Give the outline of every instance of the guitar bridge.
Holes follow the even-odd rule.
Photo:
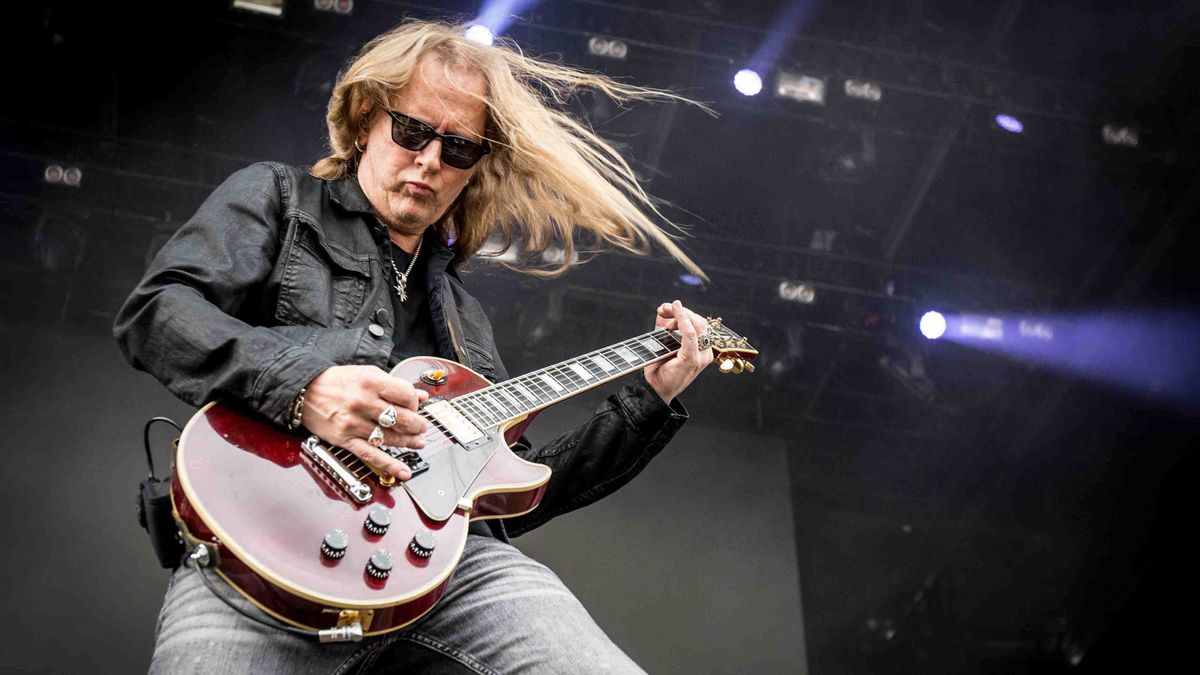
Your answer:
[[[340,487],[348,493],[350,497],[360,504],[368,502],[371,497],[371,489],[341,464],[321,442],[317,436],[311,436],[301,442],[302,452],[337,482]]]

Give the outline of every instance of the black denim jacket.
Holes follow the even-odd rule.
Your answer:
[[[151,373],[182,400],[197,406],[216,399],[240,401],[282,425],[287,407],[301,388],[332,365],[373,364],[386,369],[393,343],[390,289],[383,266],[388,236],[355,179],[322,181],[297,168],[275,163],[257,163],[234,173],[208,197],[193,217],[166,243],[117,315],[113,332],[125,356],[134,367]],[[525,516],[489,523],[498,538],[524,533],[559,515],[596,501],[628,482],[661,450],[688,417],[678,400],[667,406],[640,376],[607,399],[584,425],[535,451],[523,437],[514,450],[529,460],[547,464],[554,472],[540,507]],[[451,263],[452,251],[429,233],[424,244],[429,252],[429,299],[440,356],[458,361],[496,382],[508,377],[495,345],[490,323],[479,302],[468,294]]]

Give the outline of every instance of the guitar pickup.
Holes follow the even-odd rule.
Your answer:
[[[413,477],[428,470],[430,466],[416,451],[394,448],[387,448],[386,451],[395,458],[405,463],[410,469]]]

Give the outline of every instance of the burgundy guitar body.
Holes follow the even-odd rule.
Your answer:
[[[290,432],[254,414],[215,402],[194,415],[181,436],[172,483],[172,502],[185,539],[193,547],[203,542],[216,552],[216,571],[247,599],[276,618],[299,627],[318,631],[357,622],[368,636],[401,628],[429,611],[442,596],[461,557],[471,520],[519,515],[537,507],[551,474],[549,468],[520,459],[508,447],[520,436],[535,412],[485,431],[485,438],[466,448],[443,429],[432,429],[420,454],[430,458],[431,470],[408,481],[384,485],[378,476],[359,464],[357,497],[337,481],[338,476],[302,449],[308,433]],[[455,362],[420,356],[400,363],[391,374],[448,401],[491,385],[485,378]],[[348,539],[340,559],[321,551],[326,535],[339,529]],[[385,508],[391,523],[382,534],[373,534],[365,525],[372,508]],[[389,552],[392,566],[386,578],[368,572],[368,563],[378,550]],[[415,490],[420,486],[429,491],[429,504],[441,497],[439,518],[433,518]],[[457,488],[445,476],[453,470]],[[419,533],[423,547],[412,543]]]

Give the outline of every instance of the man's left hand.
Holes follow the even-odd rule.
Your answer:
[[[672,303],[664,303],[657,308],[655,325],[657,329],[679,330],[682,345],[673,357],[647,367],[644,371],[645,378],[653,390],[669,405],[713,360],[713,349],[699,349],[698,337],[707,327],[707,322],[701,317],[687,309],[677,300]]]

